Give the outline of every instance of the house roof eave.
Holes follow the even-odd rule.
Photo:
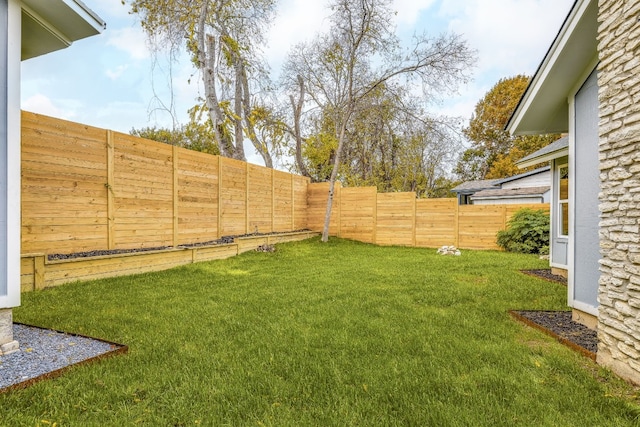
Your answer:
[[[537,151],[521,159],[514,163],[521,169],[536,165],[544,162],[548,162],[557,158],[568,156],[568,137],[566,136],[559,139]]]
[[[106,25],[102,19],[79,0],[21,0],[22,12],[22,48],[21,59],[25,60],[70,46],[75,41],[99,34],[105,29]]]
[[[597,49],[598,5],[596,0],[576,0],[566,19],[508,122],[506,128],[511,134],[519,135],[555,133],[563,133],[568,131],[568,99],[572,90],[583,75],[585,70],[597,57]]]

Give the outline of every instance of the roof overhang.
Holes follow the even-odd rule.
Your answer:
[[[569,144],[568,137],[565,136],[545,147],[523,158],[515,163],[520,168],[525,168],[556,159],[561,157],[568,156],[569,152]]]
[[[79,0],[22,0],[22,42],[21,59],[25,60],[68,47],[75,41],[101,33],[106,27],[105,22]]]
[[[577,0],[574,4],[559,32],[527,88],[506,127],[511,134],[518,135],[561,133],[567,132],[569,120],[568,99],[571,93],[583,78],[586,70],[597,58],[598,2],[595,0]]]

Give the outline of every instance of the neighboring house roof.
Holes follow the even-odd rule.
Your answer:
[[[499,181],[496,179],[490,179],[486,180],[467,181],[455,187],[450,191],[460,193],[467,193],[474,192],[486,189],[497,188],[496,182]]]
[[[522,197],[520,198],[531,197],[541,197],[550,190],[550,186],[542,186],[540,187],[526,187],[511,189],[492,189],[480,191],[471,196],[471,200],[484,199],[509,198]]]
[[[576,0],[574,5],[526,90],[508,122],[506,128],[511,134],[520,135],[532,134],[567,133],[569,124],[568,96],[579,89],[578,84],[585,79],[585,70],[591,71],[597,63],[598,57],[597,50],[598,4],[597,0]]]
[[[79,0],[22,0],[22,60],[28,59],[68,47],[75,41],[98,34],[103,31],[106,26],[104,21]]]
[[[540,163],[547,162],[554,159],[568,155],[569,140],[568,135],[557,140],[537,151],[523,158],[516,162],[516,165],[521,168],[529,167]]]
[[[453,188],[451,191],[457,193],[476,193],[483,190],[500,189],[503,184],[522,179],[534,175],[547,172],[550,170],[550,166],[544,166],[531,171],[529,171],[516,175],[504,178],[470,181],[465,182]]]

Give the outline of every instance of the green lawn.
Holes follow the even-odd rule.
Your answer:
[[[585,358],[552,339],[509,318],[508,309],[565,309],[566,287],[520,274],[518,269],[546,267],[546,263],[530,255],[465,251],[461,257],[441,257],[432,249],[379,247],[335,239],[325,245],[316,240],[280,245],[276,253],[249,253],[227,260],[191,265],[164,272],[74,284],[23,295],[22,307],[14,311],[16,321],[98,337],[129,345],[129,354],[74,368],[58,379],[41,382],[29,388],[0,395],[0,425],[15,426],[54,425],[62,426],[125,425],[177,426],[207,425],[224,426],[621,426],[640,425],[637,391]]]

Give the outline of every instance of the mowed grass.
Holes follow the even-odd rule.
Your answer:
[[[336,239],[324,244],[317,239],[278,246],[276,253],[249,253],[227,260],[191,265],[163,272],[67,285],[23,295],[22,306],[14,311],[16,321],[98,337],[129,345],[129,354],[74,368],[57,379],[44,381],[26,389],[0,395],[0,425],[15,426],[54,425],[62,426],[125,425],[177,426],[617,426],[640,425],[636,390],[558,342],[509,318],[508,309],[566,309],[566,287],[520,274],[519,268],[544,268],[547,264],[533,256],[491,252],[464,251],[461,257],[438,256],[433,249],[379,247]]]

